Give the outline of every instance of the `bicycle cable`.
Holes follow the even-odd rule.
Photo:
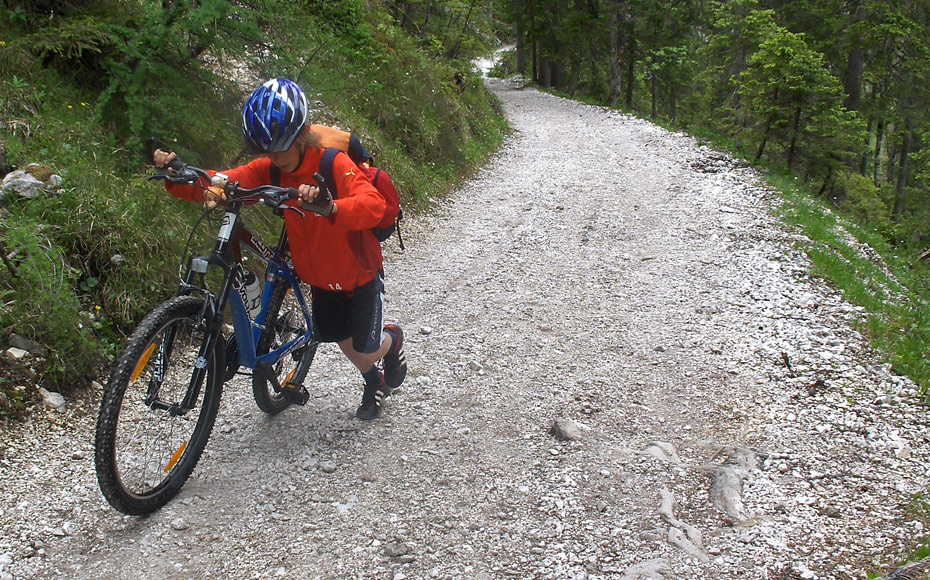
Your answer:
[[[213,213],[213,210],[205,210],[198,219],[192,228],[182,253],[182,259],[179,265],[178,275],[181,283],[184,284],[184,265],[189,262],[190,254],[190,247],[195,233],[205,218],[211,221],[220,221],[219,218],[212,218],[208,217]]]

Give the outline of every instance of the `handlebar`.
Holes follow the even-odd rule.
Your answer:
[[[271,185],[264,185],[253,188],[242,188],[238,182],[230,182],[224,174],[218,173],[212,176],[205,170],[185,163],[176,157],[165,167],[155,167],[155,174],[148,179],[162,179],[175,183],[186,185],[196,185],[205,190],[211,186],[221,188],[226,199],[217,201],[217,205],[227,205],[249,201],[258,201],[276,209],[299,211],[297,207],[287,204],[288,201],[300,199],[298,190]],[[332,213],[333,201],[324,179],[318,172],[313,177],[319,187],[320,193],[311,203],[301,202],[298,208],[327,217]],[[173,175],[169,170],[173,170]]]

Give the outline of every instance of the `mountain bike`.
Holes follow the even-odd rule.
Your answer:
[[[156,511],[176,495],[193,471],[207,443],[217,415],[223,386],[242,366],[251,369],[254,401],[263,412],[274,415],[293,403],[303,405],[310,395],[302,385],[317,349],[311,311],[290,260],[287,233],[283,226],[277,245],[272,248],[246,228],[240,211],[246,205],[259,203],[271,206],[279,217],[286,211],[296,211],[309,218],[308,211],[327,215],[329,199],[315,200],[314,204],[298,203],[297,190],[268,185],[246,190],[219,173],[211,177],[206,171],[175,160],[168,169],[158,169],[152,177],[223,192],[225,210],[211,255],[190,256],[190,238],[179,268],[180,285],[176,296],[156,307],[139,323],[113,367],[101,401],[95,437],[95,462],[99,486],[110,505],[126,514],[139,515]],[[265,280],[259,303],[256,296],[252,316],[246,302],[251,298],[244,289],[243,247],[265,264]],[[227,309],[232,318],[233,336],[223,336]],[[191,231],[191,236],[210,212],[206,211]],[[323,192],[322,177],[316,176]]]

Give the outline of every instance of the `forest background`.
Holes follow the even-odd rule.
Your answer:
[[[871,0],[654,0],[283,1],[279,0],[10,0],[0,10],[0,171],[35,163],[65,178],[61,191],[32,200],[13,200],[0,210],[0,345],[11,332],[33,339],[49,349],[46,357],[27,366],[0,359],[0,415],[11,415],[28,406],[39,383],[55,389],[84,385],[101,373],[140,314],[176,289],[178,258],[200,209],[166,196],[158,184],[147,183],[141,143],[152,134],[167,139],[187,162],[208,167],[225,167],[245,160],[238,125],[242,100],[256,84],[271,76],[295,77],[308,91],[315,121],[336,124],[358,133],[392,172],[408,207],[425,207],[441,198],[501,144],[507,126],[472,62],[502,45],[513,45],[495,74],[520,73],[547,90],[643,116],[672,129],[687,131],[762,168],[784,196],[784,219],[803,228],[815,270],[869,312],[862,325],[899,372],[930,386],[930,309],[924,299],[930,280],[922,254],[930,244],[930,106],[930,0],[888,3]],[[256,218],[269,233],[278,222]]]

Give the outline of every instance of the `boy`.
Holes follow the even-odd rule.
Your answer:
[[[362,401],[356,412],[358,419],[369,420],[379,417],[382,401],[404,381],[407,369],[403,347],[403,332],[398,325],[383,325],[384,290],[383,281],[383,261],[380,244],[370,229],[378,224],[385,211],[385,200],[345,153],[338,153],[333,162],[333,176],[338,195],[327,218],[311,213],[303,217],[294,212],[285,212],[284,216],[294,267],[301,280],[311,286],[313,314],[320,342],[336,342],[349,360],[358,368],[365,382]],[[297,189],[303,202],[312,202],[321,194],[312,176],[319,171],[324,144],[322,136],[307,125],[308,111],[306,96],[298,84],[286,79],[272,79],[257,88],[246,102],[243,113],[243,134],[249,151],[262,156],[249,163],[223,172],[229,179],[249,188],[272,183],[271,170],[273,164],[281,175],[275,184]],[[200,188],[166,183],[166,189],[173,195],[186,200],[210,203]],[[175,153],[156,150],[153,156],[156,167],[164,167],[174,159]],[[383,360],[383,374],[375,364]]]

